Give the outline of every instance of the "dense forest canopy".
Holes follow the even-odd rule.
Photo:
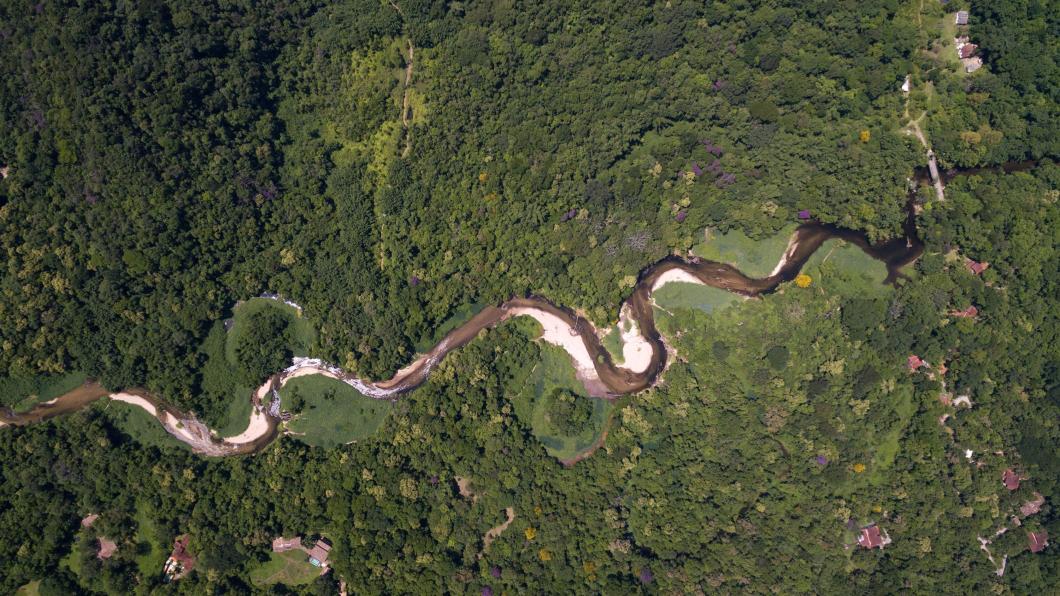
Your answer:
[[[731,232],[764,242],[803,218],[865,232],[874,242],[901,236],[909,202],[927,250],[897,288],[838,287],[843,262],[813,261],[810,286],[716,309],[673,307],[660,327],[677,354],[660,387],[603,406],[534,368],[553,362],[526,324],[494,329],[450,357],[424,387],[368,415],[356,441],[284,439],[257,456],[205,461],[100,404],[48,424],[0,431],[4,508],[0,514],[0,588],[8,592],[37,579],[43,592],[336,593],[340,576],[355,593],[481,592],[844,592],[1027,593],[1058,586],[1057,548],[1027,554],[1026,532],[1046,531],[1060,541],[1060,426],[1060,205],[1060,6],[1050,0],[629,2],[354,0],[84,2],[47,0],[0,5],[0,341],[0,406],[50,399],[89,377],[114,390],[139,386],[219,427],[246,419],[246,392],[296,355],[313,355],[370,379],[388,378],[461,309],[534,293],[575,309],[602,327],[612,324],[645,266]],[[248,574],[269,562],[271,539],[293,534],[331,539],[333,573],[298,587],[263,587]],[[298,326],[269,309],[250,316],[246,330],[225,331],[237,303],[269,291],[298,303]],[[163,587],[153,557],[187,533],[199,560],[192,575]],[[547,436],[598,437],[598,454],[564,468]],[[341,397],[295,393],[304,429],[333,423],[322,413]],[[944,201],[922,184],[929,149],[943,169],[982,170],[947,180]],[[857,548],[854,531],[871,520],[888,530],[894,542],[881,550]],[[1036,493],[1047,503],[1020,527],[993,534]],[[983,68],[968,72],[954,45],[974,43]],[[118,555],[104,562],[95,556],[100,535],[118,543]],[[931,375],[906,370],[911,353],[935,365]],[[1011,492],[998,480],[1009,466],[1026,478]],[[490,545],[482,537],[505,522],[509,506],[517,517]],[[938,401],[947,394],[969,396],[971,410]],[[102,514],[90,529],[77,524],[89,511]],[[978,538],[993,536],[987,560]],[[965,258],[990,268],[970,273]],[[1001,173],[1010,161],[1026,171]]]

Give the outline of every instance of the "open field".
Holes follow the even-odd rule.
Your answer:
[[[733,265],[748,276],[756,278],[768,277],[784,253],[791,236],[798,225],[792,224],[785,227],[770,238],[755,240],[748,237],[742,231],[734,230],[719,235],[712,232],[710,239],[700,243],[692,249],[694,254],[703,258]]]
[[[280,583],[289,586],[297,586],[309,584],[320,574],[320,569],[315,567],[308,562],[307,554],[301,550],[292,550],[280,553],[271,552],[269,560],[251,569],[249,575],[250,581],[257,586],[262,587]]]
[[[332,447],[367,438],[373,435],[384,421],[392,406],[391,402],[365,397],[355,389],[337,380],[320,375],[309,375],[290,380],[280,391],[283,407],[295,413],[295,417],[286,425],[296,438],[306,444],[323,447]],[[301,408],[297,409],[298,402],[302,402]]]
[[[807,262],[802,272],[812,277],[814,286],[823,288],[831,292],[847,295],[881,294],[889,292],[891,287],[883,284],[887,274],[886,266],[863,252],[859,247],[838,239],[832,239],[825,242]]]
[[[709,314],[735,303],[742,301],[741,296],[724,290],[704,285],[685,282],[670,282],[658,289],[653,296],[656,304],[661,308],[668,310],[683,308],[692,308],[701,310]]]
[[[141,576],[145,578],[157,575],[161,575],[164,564],[169,554],[169,546],[162,543],[157,525],[151,515],[150,509],[144,503],[138,503],[135,521],[137,526],[135,538],[137,549],[135,557],[135,561]]]
[[[270,308],[276,309],[288,316],[290,323],[289,330],[291,337],[291,343],[289,347],[295,356],[306,356],[310,347],[316,339],[316,333],[309,321],[300,315],[297,309],[279,301],[265,298],[253,298],[240,304],[234,309],[232,327],[228,332],[225,344],[225,354],[229,363],[233,365],[237,364],[236,347],[240,336],[247,332],[249,318],[254,314]]]
[[[461,306],[453,310],[447,319],[436,328],[430,335],[423,338],[418,342],[415,347],[418,352],[426,352],[440,341],[447,334],[451,331],[469,320],[484,308],[486,304],[478,303],[474,303]]]
[[[584,388],[576,378],[569,355],[560,348],[541,342],[541,362],[532,368],[514,399],[517,416],[529,421],[534,435],[545,447],[548,454],[562,460],[571,459],[593,446],[603,431],[614,405],[605,400],[586,397]],[[580,432],[572,435],[564,434],[550,418],[556,407],[554,396],[558,390],[573,394],[577,400],[587,400],[592,404],[589,419]]]
[[[44,375],[24,377],[7,377],[0,379],[0,405],[7,405],[17,412],[24,412],[30,410],[36,405],[53,399],[75,388],[84,382],[86,378],[85,374],[75,372],[57,375]]]
[[[100,407],[116,426],[138,443],[162,448],[167,447],[187,447],[186,445],[165,431],[159,421],[141,408],[132,404],[107,399],[94,407]]]

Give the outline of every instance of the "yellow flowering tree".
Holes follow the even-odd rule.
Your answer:
[[[812,282],[812,277],[806,274],[799,274],[795,279],[796,285],[801,288],[805,288],[810,286]]]
[[[527,527],[524,531],[525,538],[529,541],[533,541],[536,536],[536,529],[533,527]]]
[[[865,129],[860,132],[859,138],[862,143],[866,143],[871,139],[871,134],[869,130]]]

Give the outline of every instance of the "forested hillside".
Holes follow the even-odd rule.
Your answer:
[[[1054,1],[926,1],[615,2],[370,0],[195,1],[44,0],[0,5],[0,407],[41,403],[92,377],[113,391],[139,386],[227,431],[247,417],[247,391],[294,355],[316,356],[368,379],[388,378],[449,322],[480,306],[534,293],[570,307],[602,327],[612,325],[645,266],[733,231],[761,243],[805,219],[865,232],[873,242],[900,237],[910,207],[927,250],[898,287],[871,287],[821,252],[806,282],[748,302],[689,295],[656,312],[675,359],[658,387],[605,405],[578,394],[526,324],[492,329],[446,360],[427,384],[354,425],[353,443],[325,414],[335,392],[300,397],[296,431],[257,456],[204,460],[103,403],[43,425],[0,429],[0,590],[10,592],[36,579],[44,593],[336,593],[339,577],[356,593],[786,593],[1038,593],[1058,586],[1057,547],[1026,553],[1029,530],[1060,538],[1060,337],[1059,8]],[[255,583],[274,537],[295,534],[331,539],[333,572],[298,588]],[[191,534],[198,570],[163,587],[155,558],[180,534]],[[298,304],[296,323],[268,311],[226,332],[238,301],[273,292]],[[871,521],[888,530],[893,543],[880,551],[856,546],[857,530]],[[920,187],[930,149],[947,178],[944,200]],[[968,73],[953,44],[961,36],[977,45],[983,68]],[[119,554],[103,562],[94,555],[99,535],[117,541]],[[1007,491],[999,478],[1010,466],[1023,476],[1023,489]],[[1037,493],[1046,498],[1038,513],[1016,515]],[[505,522],[509,506],[517,517],[493,541],[482,537]],[[99,525],[79,530],[80,518],[100,512]],[[935,368],[908,371],[910,354]],[[969,25],[956,25],[957,10],[970,10]],[[965,258],[990,268],[971,273]]]

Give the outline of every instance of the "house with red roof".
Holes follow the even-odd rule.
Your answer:
[[[965,258],[965,264],[969,271],[975,275],[979,275],[991,265],[987,262],[977,262],[971,259]]]
[[[1004,470],[1002,477],[1002,481],[1005,487],[1010,491],[1014,491],[1018,489],[1020,485],[1020,477],[1011,468]]]
[[[877,525],[873,524],[872,525],[862,528],[858,538],[858,542],[859,546],[869,549],[874,548],[878,548],[882,549],[888,544],[890,544],[891,540],[885,531],[881,533],[880,529]]]
[[[947,313],[951,316],[961,318],[973,318],[977,316],[979,312],[976,306],[972,305],[963,310],[954,310]]]
[[[1028,539],[1029,547],[1032,553],[1038,553],[1045,549],[1048,545],[1048,534],[1046,530],[1042,530],[1038,532],[1028,532]]]
[[[910,355],[907,360],[908,367],[910,372],[914,372],[921,367],[929,366],[927,362],[915,355]]]
[[[1041,507],[1045,502],[1045,498],[1037,491],[1033,493],[1035,499],[1025,502],[1020,508],[1020,512],[1024,517],[1036,514],[1040,511]]]

